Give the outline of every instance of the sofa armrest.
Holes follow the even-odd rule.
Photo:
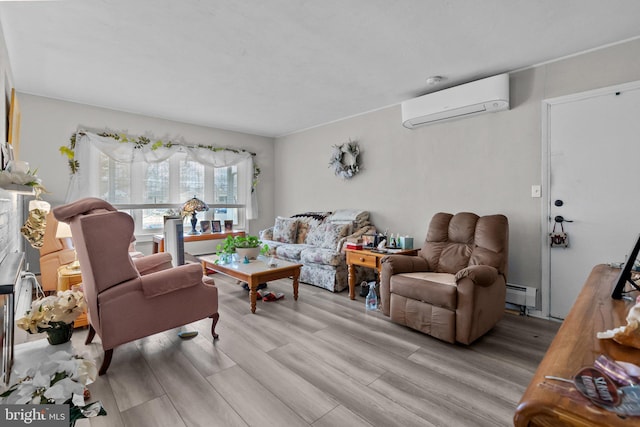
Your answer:
[[[496,268],[490,266],[484,265],[477,265],[464,268],[457,273],[456,272],[455,278],[456,282],[464,278],[468,278],[473,281],[475,285],[486,287],[492,285],[496,280],[498,276],[498,272]]]
[[[194,286],[203,282],[202,267],[198,264],[187,264],[161,271],[153,272],[141,277],[141,284],[144,295],[148,298],[157,296],[180,290],[189,287]]]
[[[153,254],[141,257],[131,258],[134,264],[140,275],[144,275],[155,272],[164,270],[172,267],[172,258],[171,253],[163,252]]]
[[[383,315],[389,316],[390,310],[390,280],[392,275],[420,271],[430,271],[429,265],[426,259],[420,256],[402,255],[390,255],[384,257],[381,261],[380,288],[380,298]]]
[[[259,236],[260,240],[268,240],[272,241],[273,239],[273,231],[274,227],[271,227],[264,230],[259,231]]]

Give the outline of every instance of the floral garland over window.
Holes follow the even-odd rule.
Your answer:
[[[124,134],[104,132],[96,134],[102,137],[110,138],[122,143],[133,143],[135,149],[142,149],[148,145],[152,151],[162,147],[167,148],[177,145],[206,149],[210,150],[214,152],[225,151],[236,153],[248,153],[255,157],[257,154],[243,149],[235,149],[198,144],[196,145],[189,145],[181,144],[170,141],[157,140],[153,142],[148,138],[143,136],[133,137],[129,137]],[[75,132],[71,135],[69,145],[59,147],[60,153],[67,156],[71,174],[75,174],[81,166],[75,156],[76,138],[78,134],[83,135],[83,132]],[[261,172],[259,167],[254,163],[253,177],[252,184],[252,192],[258,184],[258,177]]]
[[[336,176],[338,176],[344,179],[349,179],[356,175],[360,170],[360,164],[358,158],[360,151],[357,141],[350,141],[340,145],[334,145],[332,154],[330,160],[329,167],[333,169]]]

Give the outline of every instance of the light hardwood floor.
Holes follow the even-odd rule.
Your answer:
[[[109,415],[79,422],[76,426],[278,426],[305,426],[324,427],[347,426],[510,426],[517,403],[560,325],[554,322],[508,314],[496,328],[471,346],[451,345],[395,324],[379,313],[366,313],[362,297],[352,302],[346,292],[336,294],[301,283],[299,301],[293,301],[290,279],[269,283],[269,290],[286,293],[285,299],[274,302],[259,302],[254,315],[249,312],[248,294],[233,280],[213,274],[220,291],[218,330],[221,338],[213,344],[210,333],[210,319],[197,322],[180,329],[200,331],[193,340],[181,340],[173,330],[116,348],[108,373],[89,387],[94,400],[101,400]],[[75,347],[96,357],[101,362],[102,351],[97,338],[91,346],[84,346],[85,330],[76,330],[73,337]]]

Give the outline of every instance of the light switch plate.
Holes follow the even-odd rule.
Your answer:
[[[534,198],[540,198],[541,196],[541,186],[539,185],[532,185],[531,188],[531,197]]]

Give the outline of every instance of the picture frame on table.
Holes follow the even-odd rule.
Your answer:
[[[221,221],[219,220],[213,220],[212,223],[212,232],[214,233],[218,233],[222,231],[221,225]]]
[[[233,220],[224,220],[224,228],[226,232],[231,232],[233,229]]]
[[[202,233],[206,234],[211,233],[211,221],[209,220],[201,220],[200,223],[200,227],[201,233]]]
[[[374,243],[375,237],[373,234],[366,234],[362,235],[362,241],[363,247],[367,248],[371,248],[374,247]]]

